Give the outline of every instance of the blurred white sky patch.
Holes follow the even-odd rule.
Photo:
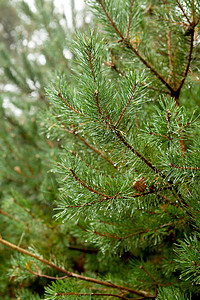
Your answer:
[[[72,0],[54,0],[55,7],[57,8],[59,12],[63,13],[64,12],[67,18],[68,25],[71,27],[72,25],[72,21],[71,4]],[[78,24],[76,25],[80,25],[79,22],[79,12],[80,14],[83,10],[85,6],[85,1],[83,0],[76,0],[74,1],[75,6],[75,10],[77,14],[77,20],[76,20]],[[34,12],[34,0],[25,0],[31,7],[31,8]]]
[[[64,12],[67,17],[68,23],[70,26],[72,23],[71,6],[71,0],[54,0],[55,5],[59,10],[61,12],[65,11]],[[85,6],[84,0],[75,0],[75,8],[76,12],[79,12],[83,10]]]

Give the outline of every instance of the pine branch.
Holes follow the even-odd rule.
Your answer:
[[[105,293],[81,293],[69,292],[67,293],[55,293],[55,296],[68,296],[72,295],[80,297],[83,296],[106,296],[113,297],[121,299],[128,300],[128,298],[115,294]],[[132,297],[131,299],[133,299]]]
[[[97,284],[103,285],[111,288],[120,290],[121,291],[126,291],[134,294],[139,296],[143,296],[143,297],[155,299],[155,295],[149,292],[141,290],[137,290],[127,287],[122,286],[108,282],[99,280],[94,278],[88,277],[71,272],[56,265],[50,261],[47,260],[18,246],[7,241],[3,239],[0,234],[0,243],[19,252],[29,256],[43,263],[44,264],[49,266],[62,273],[67,275],[69,277],[76,278],[80,280],[91,282]]]
[[[190,25],[191,25],[191,22],[183,8],[179,0],[176,0],[178,4],[178,5],[182,12],[185,17]]]
[[[145,267],[141,265],[140,268],[141,269],[151,278],[155,285],[156,284],[157,286],[157,283],[153,276],[150,274],[148,270],[145,269],[147,268],[143,268]]]
[[[125,46],[129,49],[136,54],[136,55],[145,66],[161,81],[167,88],[170,92],[172,96],[174,95],[175,91],[171,86],[159,72],[145,59],[138,49],[133,46],[130,41],[125,41]],[[118,41],[121,42],[123,42],[123,40]]]
[[[27,225],[19,219],[14,217],[7,212],[1,209],[0,210],[0,214],[1,214],[13,220],[18,223],[22,223],[23,225]]]
[[[130,150],[138,157],[148,166],[156,173],[160,175],[161,177],[165,178],[166,176],[161,172],[154,166],[153,166],[151,162],[149,161],[143,156],[127,142],[120,132],[115,128],[113,129],[115,129],[115,133],[121,142]]]
[[[106,124],[111,130],[112,124],[111,125],[112,121],[111,119],[110,122],[106,119],[103,113],[102,113],[99,101],[99,94],[97,90],[94,92],[94,96],[95,98],[98,111],[99,114],[103,121],[105,121]]]
[[[109,14],[105,7],[103,0],[97,0],[101,6],[108,19],[120,38],[119,42],[123,42],[127,48],[128,48],[135,53],[137,57],[141,60],[146,67],[150,69],[150,70],[168,89],[171,93],[173,95],[175,91],[174,90],[162,76],[161,74],[157,72],[155,68],[145,59],[139,51],[139,50],[134,47],[128,39],[123,36],[123,35],[119,30]]]
[[[58,96],[70,109],[71,110],[77,113],[78,114],[82,115],[83,117],[84,115],[84,114],[80,112],[75,108],[71,106],[67,100],[63,97],[58,87],[57,83],[56,82],[57,94]]]
[[[131,0],[131,8],[130,9],[129,20],[127,29],[126,38],[128,38],[130,30],[131,24],[132,19],[133,9],[134,0]]]
[[[186,79],[187,75],[189,71],[190,64],[191,64],[193,48],[194,44],[194,32],[195,24],[193,24],[195,23],[191,24],[191,34],[189,50],[188,60],[186,66],[183,76],[183,78],[182,78],[178,88],[176,92],[178,94],[179,94],[182,87]]]
[[[174,89],[165,79],[143,56],[138,49],[134,47],[130,41],[125,37],[123,35],[119,30],[114,22],[106,9],[105,5],[103,0],[97,0],[101,6],[108,19],[120,38],[119,42],[123,42],[125,46],[136,54],[136,55],[145,66],[165,85],[170,92],[171,96],[174,97],[177,102],[177,105],[179,105],[178,100],[180,93],[180,91],[184,83],[188,73],[192,55],[194,36],[194,28],[196,24],[195,23],[191,23],[184,11],[179,1],[177,0],[176,0],[180,8],[186,17],[191,27],[192,32],[191,37],[189,54],[188,58],[188,62],[182,79],[177,90]]]
[[[105,194],[103,194],[103,193],[96,190],[95,190],[89,186],[82,180],[79,178],[78,177],[74,171],[70,168],[69,167],[69,171],[73,174],[72,175],[75,179],[77,181],[84,187],[90,191],[91,192],[101,196],[104,197],[109,198],[107,199],[111,198],[111,197]]]
[[[105,154],[104,152],[89,144],[82,136],[77,133],[74,133],[82,142],[96,153],[101,156],[109,163],[115,168],[118,169],[118,168],[115,163],[108,158]]]
[[[79,208],[93,205],[99,203],[110,200],[110,202],[114,199],[116,199],[119,194],[120,196],[121,192],[118,192],[117,194],[111,197],[112,196],[109,196],[102,198],[101,199],[92,201],[93,202],[86,203],[82,205],[67,205],[66,208]]]
[[[164,224],[159,226],[159,227],[151,229],[152,228],[148,229],[150,228],[145,229],[141,229],[141,230],[130,234],[126,236],[120,236],[111,234],[107,232],[105,233],[98,232],[95,230],[93,230],[93,233],[98,235],[101,236],[114,239],[117,240],[122,240],[127,239],[136,235],[139,235],[150,232],[156,232],[160,229],[171,226],[172,225],[174,224],[171,221],[170,223]]]
[[[172,49],[171,31],[168,27],[167,34],[167,41],[168,51],[168,55],[169,63],[170,73],[168,77],[168,83],[170,79],[171,78],[169,77],[174,75],[174,63]]]
[[[186,170],[200,170],[200,167],[196,167],[182,166],[183,167],[175,165],[170,163],[169,166],[170,166],[177,169]]]
[[[69,133],[74,135],[80,139],[83,143],[97,154],[99,155],[103,158],[115,168],[118,169],[117,165],[106,156],[104,152],[93,146],[87,142],[85,138],[78,133],[77,134],[76,130],[71,130],[67,127],[65,123],[62,122],[62,124],[65,128],[65,130]],[[57,115],[56,117],[60,122],[60,119]]]
[[[159,134],[149,131],[149,134],[152,135],[160,137],[170,139],[168,140],[172,140],[172,139],[168,134],[167,136],[165,135]]]
[[[20,207],[28,214],[35,220],[37,220],[36,216],[28,209],[22,205],[14,198],[11,199],[11,200]]]
[[[132,89],[131,94],[127,103],[121,113],[117,121],[114,126],[116,127],[118,125],[122,118],[125,112],[133,97],[137,84],[135,81],[134,87]]]
[[[97,1],[101,6],[108,19],[118,35],[122,38],[120,39],[124,39],[123,35],[120,31],[111,17],[109,13],[106,9],[105,5],[104,0],[97,0]]]
[[[87,50],[88,57],[89,63],[91,69],[94,82],[95,85],[96,83],[96,77],[92,62],[93,62],[93,59],[91,51],[92,51],[92,44],[90,45],[88,45]],[[88,43],[85,36],[84,37],[84,38],[86,42],[87,43]]]

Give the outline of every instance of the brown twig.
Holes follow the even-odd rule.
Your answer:
[[[178,4],[178,5],[182,12],[185,17],[190,25],[191,25],[191,22],[184,10],[180,2],[178,1],[180,0],[176,0]]]
[[[82,180],[81,180],[71,168],[69,168],[69,170],[72,174],[72,175],[75,179],[77,181],[84,187],[90,191],[90,192],[94,193],[103,197],[110,198],[111,198],[111,197],[105,194],[103,194],[103,193],[96,190],[95,190],[89,186]]]
[[[107,120],[102,112],[99,101],[99,94],[97,90],[94,92],[94,95],[98,111],[99,114],[103,121],[104,120],[106,124],[110,129],[112,126],[112,120],[110,120],[110,122]]]
[[[101,6],[103,10],[110,22],[117,33],[122,39],[124,39],[123,35],[118,28],[115,23],[106,9],[105,4],[103,0],[97,0],[98,2]]]
[[[149,276],[156,285],[157,285],[156,281],[155,280],[151,274],[150,274],[148,270],[145,269],[147,268],[144,268],[141,264],[140,269],[142,269],[148,276],[148,278]]]
[[[57,83],[56,82],[57,94],[58,96],[70,109],[71,110],[77,113],[78,114],[82,115],[83,116],[85,115],[79,111],[75,108],[71,106],[69,102],[63,97],[58,87]]]
[[[72,246],[67,246],[68,249],[81,252],[84,253],[95,254],[99,252],[99,250],[95,249],[88,249]]]
[[[189,121],[184,125],[183,125],[178,129],[176,131],[172,132],[172,135],[174,135],[180,132],[185,128],[191,124],[191,121]]]
[[[134,85],[132,88],[131,94],[127,103],[121,113],[116,123],[115,122],[115,127],[118,125],[122,118],[125,112],[133,97],[137,84],[136,81]]]
[[[170,163],[169,166],[175,168],[183,170],[200,170],[200,168],[199,167],[195,167],[183,166],[181,167]]]
[[[116,195],[111,197],[112,196],[109,196],[102,198],[101,199],[92,201],[93,202],[86,203],[82,205],[67,205],[66,208],[80,208],[82,207],[89,206],[99,203],[110,200],[111,201],[112,199],[116,199],[117,197],[121,192],[118,192]]]
[[[35,215],[28,209],[21,204],[14,198],[11,199],[11,200],[20,207],[28,214],[35,220],[37,219]]]
[[[161,175],[161,177],[165,178],[166,176],[161,172],[153,165],[152,165],[150,161],[149,161],[143,156],[135,149],[128,143],[122,135],[120,131],[116,130],[116,127],[115,129],[115,133],[121,142],[130,150],[138,157],[148,166],[156,173],[160,175]]]
[[[127,28],[126,38],[128,38],[130,30],[131,24],[132,19],[133,9],[134,0],[131,0],[131,5],[129,17],[129,20]]]
[[[114,239],[121,240],[124,238],[122,237],[118,236],[108,233],[109,232],[104,233],[98,232],[95,230],[93,230],[93,233],[98,235],[101,236],[110,238]]]
[[[159,188],[150,190],[148,192],[140,193],[142,194],[136,193],[135,194],[128,196],[131,197],[137,198],[140,197],[145,196],[151,194],[157,193],[157,192],[169,189],[171,190],[172,188],[171,184],[167,185],[169,186],[164,186]]]
[[[141,229],[141,230],[130,234],[126,236],[120,236],[111,234],[107,232],[105,233],[98,232],[95,230],[93,230],[93,233],[98,235],[101,236],[117,240],[121,240],[129,238],[136,235],[140,235],[148,232],[155,232],[160,229],[166,227],[170,226],[174,223],[171,222],[170,223],[164,224],[159,226],[159,227],[152,229]]]
[[[87,142],[85,138],[76,132],[76,130],[71,130],[65,125],[66,124],[62,122],[62,124],[65,128],[65,130],[69,133],[74,135],[80,139],[84,144],[96,153],[101,156],[109,163],[112,165],[113,165],[114,168],[118,169],[117,165],[106,156],[104,152],[93,146]],[[60,122],[60,119],[57,115],[56,117]]]
[[[190,42],[189,53],[187,62],[185,70],[182,78],[178,88],[176,92],[179,93],[180,93],[180,91],[184,83],[188,73],[190,65],[192,59],[192,55],[194,43],[194,25],[195,27],[194,23],[191,29],[191,35]]]
[[[169,64],[170,72],[168,78],[168,83],[170,79],[170,76],[173,76],[174,67],[174,63],[172,49],[171,31],[170,28],[168,28],[167,33],[167,38],[168,54]]]
[[[91,51],[92,53],[92,45],[88,45],[87,50],[88,57],[89,63],[92,73],[92,75],[94,80],[94,84],[96,84],[96,77],[93,66],[92,62],[93,60],[92,55]],[[85,40],[87,44],[88,44],[88,43],[86,39],[86,37],[84,37]]]
[[[117,169],[117,168],[116,164],[112,161],[105,155],[103,151],[101,151],[87,142],[80,134],[76,133],[74,133],[83,143],[96,153],[101,156],[115,168]]]
[[[164,138],[171,139],[170,137],[165,135],[159,134],[149,131],[149,134],[152,135],[153,135]]]
[[[127,45],[127,49],[128,48],[136,54],[136,55],[140,60],[156,77],[165,85],[172,95],[173,95],[175,91],[174,90],[165,79],[149,62],[145,59],[138,49],[134,48],[134,46],[130,43],[128,43]]]
[[[23,222],[19,219],[14,217],[5,211],[0,209],[0,214],[1,214],[13,220],[18,223],[21,223],[25,225],[24,222]]]
[[[43,263],[44,264],[49,266],[64,274],[65,274],[69,277],[76,278],[80,280],[82,280],[105,286],[116,289],[121,291],[125,291],[130,292],[136,295],[141,296],[148,298],[152,298],[155,299],[155,295],[149,292],[141,290],[137,290],[127,287],[122,286],[108,282],[93,278],[77,274],[69,271],[56,265],[50,261],[47,260],[18,246],[7,241],[3,239],[0,234],[0,243],[19,252],[29,256]]]

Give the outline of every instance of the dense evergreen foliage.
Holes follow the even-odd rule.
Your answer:
[[[10,262],[10,251],[5,257],[3,278],[10,281],[13,289],[13,282],[21,282],[13,294],[9,292],[8,299],[16,297],[23,299],[168,299],[198,299],[200,294],[200,225],[199,221],[200,137],[199,110],[200,106],[199,43],[200,2],[193,0],[146,1],[98,0],[87,0],[95,19],[93,29],[77,33],[71,41],[71,50],[73,54],[73,62],[68,62],[73,71],[67,72],[54,64],[58,73],[50,83],[41,85],[43,89],[46,85],[46,96],[50,104],[42,107],[39,122],[20,124],[16,127],[9,115],[5,114],[5,124],[9,122],[18,130],[16,136],[28,137],[21,133],[28,125],[37,126],[38,140],[35,131],[30,128],[31,139],[26,143],[19,139],[9,142],[13,132],[9,134],[10,127],[2,134],[4,141],[3,163],[1,212],[4,216],[2,222],[2,254],[7,247],[16,250]],[[6,266],[11,267],[7,278],[5,272]],[[22,80],[16,75],[16,84],[21,88],[17,81]],[[24,106],[28,101],[21,101]]]

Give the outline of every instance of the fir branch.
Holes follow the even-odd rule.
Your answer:
[[[126,38],[128,38],[130,30],[131,24],[132,19],[133,9],[134,0],[131,0],[131,5],[129,17],[129,20],[127,28]]]
[[[114,126],[116,127],[118,125],[122,118],[125,112],[133,97],[134,93],[136,89],[137,84],[135,81],[134,87],[132,89],[131,94],[127,103],[121,113],[117,121]]]
[[[97,1],[101,6],[105,14],[110,22],[112,26],[120,37],[123,39],[124,39],[123,35],[120,31],[111,17],[109,13],[106,9],[105,5],[104,0],[97,0]]]
[[[155,295],[149,292],[141,290],[137,290],[127,287],[122,286],[112,283],[108,281],[108,282],[93,278],[81,275],[71,272],[56,265],[50,261],[47,260],[29,251],[7,241],[3,239],[0,234],[0,243],[19,252],[29,256],[43,263],[44,264],[49,266],[62,273],[67,275],[68,277],[77,278],[77,279],[86,281],[116,289],[120,290],[121,291],[125,291],[130,292],[136,295],[141,296],[148,298],[152,298],[155,299]]]
[[[115,71],[115,72],[124,76],[126,76],[125,72],[121,71],[122,70],[118,69],[113,58],[112,57],[112,62],[103,61],[103,63]]]
[[[33,264],[26,264],[26,269],[24,270],[26,270],[30,273],[38,277],[45,278],[52,280],[62,280],[68,278],[68,276],[56,277],[50,276],[45,274],[41,274],[41,272],[38,266],[34,261],[33,263],[35,266],[38,272],[36,272],[32,270],[31,269],[31,265]]]
[[[72,150],[69,150],[69,151],[72,155],[76,157],[87,165],[90,169],[95,169],[91,166],[93,165],[91,165],[77,153]],[[96,168],[95,170],[97,170]]]
[[[120,239],[126,239],[136,235],[139,235],[149,232],[153,231],[151,232],[156,232],[160,229],[171,226],[172,225],[174,224],[171,222],[169,222],[169,223],[161,225],[159,227],[151,229],[152,228],[143,229],[137,232],[135,232],[129,235],[123,237]]]

